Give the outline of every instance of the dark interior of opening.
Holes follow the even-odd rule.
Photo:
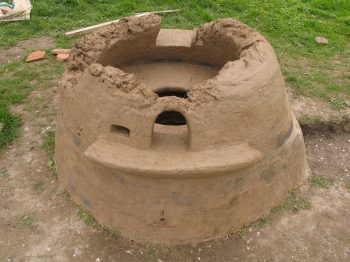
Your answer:
[[[184,98],[188,98],[187,93],[187,91],[181,88],[170,87],[166,87],[156,91],[156,92],[159,97],[176,96],[174,97]]]
[[[155,123],[163,125],[174,126],[185,125],[187,124],[186,120],[182,114],[178,112],[174,111],[164,111],[166,112],[162,112],[157,118],[155,122]]]
[[[119,125],[111,125],[111,132],[114,133],[115,133],[122,136],[129,137],[130,135],[130,130],[127,128],[123,126]]]

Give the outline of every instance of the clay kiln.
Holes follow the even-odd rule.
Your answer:
[[[100,223],[120,230],[123,235],[135,240],[171,244],[195,242],[224,236],[257,219],[285,198],[289,189],[302,182],[307,172],[303,139],[300,128],[289,107],[283,79],[274,51],[268,42],[258,33],[241,23],[230,19],[223,19],[206,24],[194,31],[161,29],[159,16],[150,15],[145,17],[124,19],[119,23],[85,37],[76,44],[65,72],[60,90],[60,103],[56,139],[56,162],[59,180],[69,191],[73,199],[91,212]]]

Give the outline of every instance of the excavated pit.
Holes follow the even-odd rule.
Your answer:
[[[141,17],[130,17],[81,39],[73,50],[60,89],[60,102],[56,136],[56,163],[59,181],[70,192],[73,199],[92,213],[101,224],[117,229],[126,237],[139,241],[168,244],[193,243],[227,235],[265,214],[286,197],[289,189],[298,185],[305,179],[308,170],[301,130],[290,109],[282,75],[273,49],[261,35],[245,25],[231,19],[222,19],[206,24],[195,30],[160,29],[160,17],[153,15]]]

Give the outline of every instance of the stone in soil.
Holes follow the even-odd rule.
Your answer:
[[[326,45],[328,44],[328,39],[324,37],[316,37],[315,40],[317,44]]]
[[[69,52],[68,54],[64,53],[59,53],[57,56],[57,60],[61,62],[65,62],[69,57]]]
[[[32,52],[31,55],[30,53],[26,60],[26,62],[31,62],[43,59],[45,56],[46,52],[44,51],[34,51],[36,52]]]

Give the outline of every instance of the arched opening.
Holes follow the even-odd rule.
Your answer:
[[[186,150],[189,146],[189,130],[186,119],[180,112],[174,111],[165,111],[157,116],[153,129],[152,146],[155,150],[163,151],[176,150]]]
[[[186,120],[182,114],[178,112],[174,111],[165,111],[158,115],[158,116],[155,122],[157,124],[169,126],[176,126],[185,125],[187,124]]]
[[[129,137],[130,135],[130,129],[129,129],[126,127],[119,125],[111,125],[110,131],[115,134],[126,137]]]
[[[156,91],[156,94],[160,97],[164,97],[173,96],[186,99],[187,98],[188,98],[186,90],[182,88],[172,87],[165,87]]]

